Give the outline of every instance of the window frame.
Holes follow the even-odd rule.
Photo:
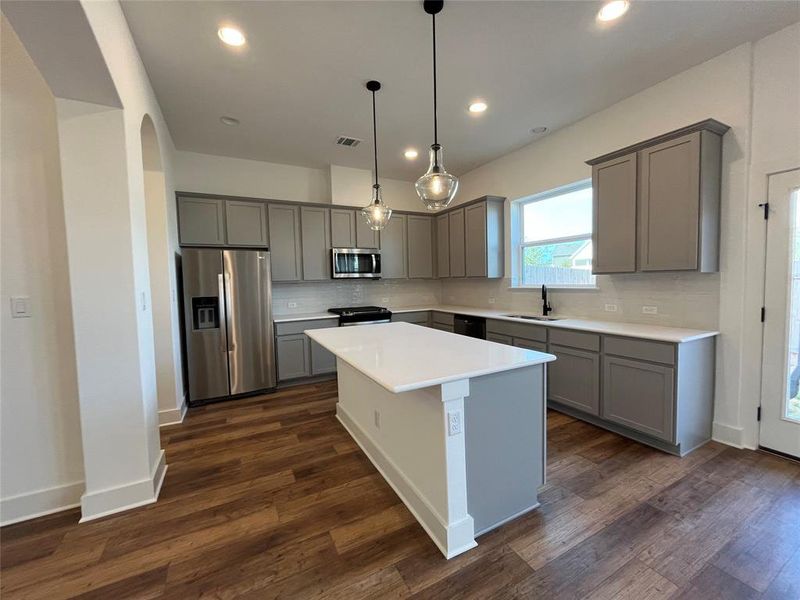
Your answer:
[[[522,284],[522,278],[524,259],[524,253],[526,248],[551,244],[585,240],[592,241],[594,222],[593,215],[591,215],[592,230],[587,234],[551,238],[529,242],[525,242],[523,212],[527,205],[570,193],[592,188],[592,178],[586,178],[578,181],[529,196],[522,197],[512,202],[511,225],[512,263],[512,290],[539,290],[543,284],[552,289],[597,290],[596,276],[592,273],[592,282],[587,284],[559,284],[543,282],[528,284]]]

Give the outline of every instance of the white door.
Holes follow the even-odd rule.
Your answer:
[[[767,239],[765,285],[765,315],[761,401],[760,446],[769,449],[800,458],[800,169],[769,176],[769,217],[767,223]]]

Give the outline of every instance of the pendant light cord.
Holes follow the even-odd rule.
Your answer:
[[[373,124],[373,134],[374,156],[374,162],[375,184],[377,187],[378,183],[378,169],[377,146],[377,136],[376,113],[376,106],[375,91],[372,91]]]
[[[434,114],[434,144],[438,145],[438,126],[437,103],[437,76],[436,53],[436,14],[432,14],[432,23],[433,41],[432,45],[433,49],[433,92]]]

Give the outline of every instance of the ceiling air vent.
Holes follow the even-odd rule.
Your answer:
[[[339,145],[353,148],[360,144],[363,140],[357,138],[345,136],[339,136],[336,141],[337,145]]]

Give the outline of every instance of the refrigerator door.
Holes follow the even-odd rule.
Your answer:
[[[265,251],[245,250],[223,250],[224,269],[230,384],[230,393],[234,395],[276,387],[276,378],[271,293],[270,253]]]
[[[228,355],[225,310],[222,250],[208,249],[187,249],[182,250],[182,262],[189,393],[192,402],[227,396],[229,392],[228,377]]]

